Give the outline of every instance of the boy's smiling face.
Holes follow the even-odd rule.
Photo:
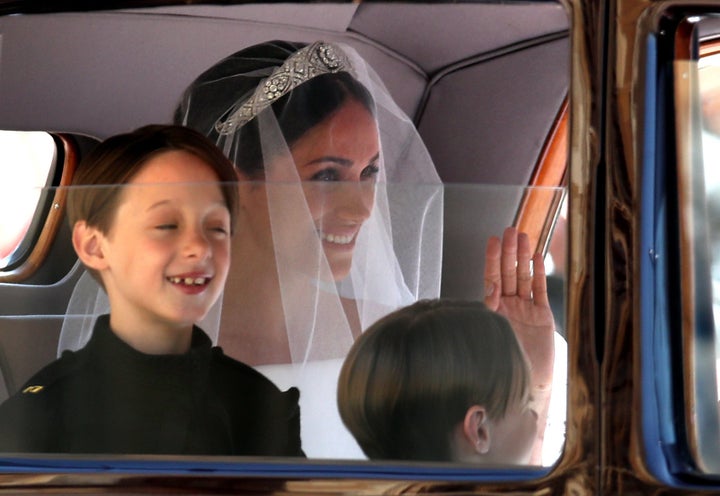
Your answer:
[[[168,151],[160,154],[148,161],[123,191],[109,233],[97,235],[103,259],[99,271],[110,300],[112,329],[131,346],[146,353],[181,353],[189,348],[192,325],[204,316],[222,292],[229,267],[231,218],[223,196],[215,173],[204,161],[185,151]]]

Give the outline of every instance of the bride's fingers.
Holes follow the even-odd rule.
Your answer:
[[[549,301],[547,289],[547,281],[544,263],[544,258],[542,254],[537,253],[532,257],[533,263],[532,290],[535,305],[542,306],[549,306]]]
[[[500,268],[501,252],[501,242],[498,237],[494,236],[489,239],[486,249],[484,277],[485,293],[484,303],[492,310],[497,310],[500,302],[501,290],[501,272]]]
[[[513,227],[509,227],[504,230],[502,242],[501,265],[502,296],[513,296],[517,294],[517,265],[518,235],[517,230]]]
[[[524,299],[532,299],[532,278],[530,266],[531,254],[529,238],[526,233],[518,233],[517,250],[517,295]]]

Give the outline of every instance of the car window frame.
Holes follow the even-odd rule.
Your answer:
[[[59,230],[65,220],[65,207],[67,192],[66,186],[70,185],[78,160],[78,148],[68,135],[60,133],[49,133],[55,143],[56,148],[55,161],[55,177],[51,179],[52,187],[43,189],[29,229],[16,249],[25,249],[19,258],[6,267],[0,269],[0,283],[17,283],[26,280],[36,272],[46,259],[55,240]]]

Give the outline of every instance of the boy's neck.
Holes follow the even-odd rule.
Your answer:
[[[135,322],[125,319],[114,318],[111,311],[110,320],[110,328],[113,333],[130,347],[142,353],[152,355],[177,355],[186,353],[190,350],[192,335],[192,325],[172,327],[166,325],[154,324],[142,321]]]

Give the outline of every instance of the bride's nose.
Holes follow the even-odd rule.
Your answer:
[[[337,190],[333,196],[334,205],[334,209],[338,216],[345,220],[350,220],[356,222],[363,222],[369,217],[372,212],[374,201],[375,191],[375,187],[374,183],[367,181],[352,181],[343,183]]]

